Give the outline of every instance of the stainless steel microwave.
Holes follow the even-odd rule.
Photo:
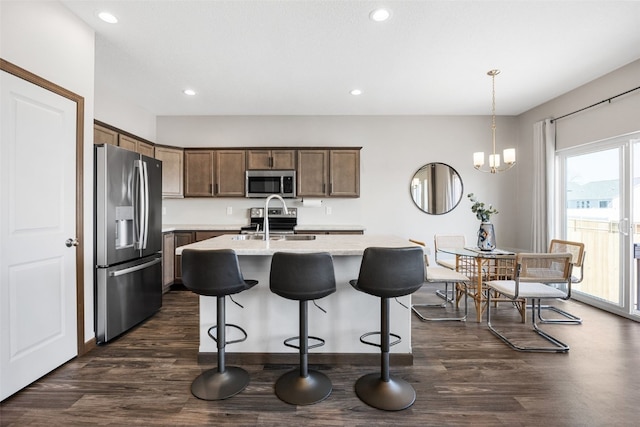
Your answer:
[[[296,198],[296,174],[295,170],[247,170],[246,177],[245,193],[246,197],[257,198],[263,198],[273,194],[277,194],[284,198]]]

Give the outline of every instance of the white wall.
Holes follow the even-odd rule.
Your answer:
[[[479,224],[472,212],[466,194],[472,191],[485,202],[494,204],[501,212],[494,218],[499,246],[510,247],[514,246],[514,209],[512,201],[516,186],[516,174],[512,171],[496,175],[484,174],[473,169],[472,152],[481,150],[488,151],[491,146],[490,117],[380,116],[245,116],[201,117],[157,117],[157,143],[186,147],[285,146],[361,146],[361,197],[357,199],[323,199],[323,208],[299,208],[299,223],[307,225],[356,224],[364,226],[367,233],[390,234],[423,240],[431,246],[436,233],[465,234],[469,242],[474,242]],[[428,215],[417,209],[410,198],[409,185],[414,172],[428,162],[442,162],[453,166],[462,176],[465,195],[459,206],[451,213],[437,216]],[[246,208],[261,204],[256,200],[212,198],[165,200],[165,223],[182,223],[243,224],[247,222]],[[498,146],[516,146],[516,118],[500,117],[497,122]],[[332,215],[326,215],[325,206],[332,206]],[[225,215],[228,206],[233,208],[233,215]]]
[[[95,119],[153,142],[156,140],[156,115],[138,106],[132,102],[115,95],[112,89],[103,85],[99,82],[96,82],[95,89]]]
[[[85,102],[84,129],[84,240],[83,244],[85,264],[84,278],[85,288],[85,342],[93,337],[93,271],[92,267],[93,253],[93,153],[92,149],[93,135],[94,73],[94,31],[57,2],[43,1],[0,1],[0,57],[83,97]]]
[[[533,124],[540,120],[562,116],[640,86],[640,59],[531,110],[518,117],[518,129],[520,144],[520,159],[531,159],[533,151]],[[560,120],[556,121],[556,141],[557,149],[563,149],[630,133],[640,131],[640,90],[635,92]],[[533,170],[531,161],[521,161],[517,165],[518,188],[515,200],[517,208],[516,214],[521,224],[517,229],[516,246],[530,249],[531,233],[531,212],[534,201],[529,196],[533,183]]]

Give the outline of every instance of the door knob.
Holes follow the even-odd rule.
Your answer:
[[[70,238],[65,241],[65,245],[68,247],[76,246],[76,248],[79,244],[79,240],[78,242],[77,238]]]

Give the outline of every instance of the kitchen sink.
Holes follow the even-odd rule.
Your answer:
[[[315,235],[299,235],[291,234],[281,235],[275,234],[277,235],[270,235],[268,240],[279,241],[308,241],[317,239]],[[264,240],[265,235],[261,234],[241,234],[241,235],[232,236],[232,240]]]
[[[317,239],[315,235],[305,235],[303,234],[297,235],[293,234],[295,235],[289,235],[279,236],[284,238],[281,240],[300,241],[304,241],[313,240]]]
[[[232,236],[232,240],[264,240],[264,236],[263,235],[253,234],[243,234],[239,235]]]

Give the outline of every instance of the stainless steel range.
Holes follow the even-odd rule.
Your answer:
[[[297,208],[288,208],[288,213],[285,215],[283,208],[268,208],[269,230],[271,234],[293,234],[295,226],[297,225]],[[265,209],[262,207],[258,208],[249,208],[250,224],[249,226],[242,227],[241,232],[244,234],[260,232],[264,232],[264,227]]]

